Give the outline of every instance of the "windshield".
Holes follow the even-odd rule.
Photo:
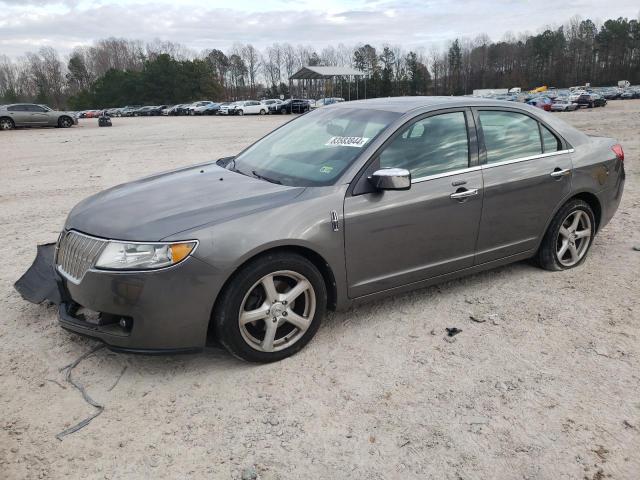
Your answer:
[[[394,120],[399,117],[398,113],[367,109],[345,108],[329,108],[315,111],[304,115],[278,129],[249,148],[229,164],[241,173],[292,186],[319,186],[332,184],[348,166],[352,164],[365,147]]]

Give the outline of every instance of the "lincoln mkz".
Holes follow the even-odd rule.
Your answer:
[[[261,362],[279,360],[300,350],[316,334],[327,309],[343,309],[355,303],[425,286],[532,257],[544,269],[558,271],[582,265],[597,232],[609,222],[621,201],[625,177],[623,149],[612,139],[585,135],[552,115],[524,104],[468,98],[412,97],[338,103],[311,112],[281,126],[234,157],[180,169],[117,186],[83,200],[71,211],[55,248],[54,271],[60,296],[60,324],[67,329],[99,338],[113,349],[138,352],[178,352],[198,350],[213,338],[242,360]]]

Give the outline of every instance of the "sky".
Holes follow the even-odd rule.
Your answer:
[[[183,44],[197,52],[214,48],[226,50],[236,43],[251,43],[260,49],[275,42],[309,45],[319,50],[324,46],[342,43],[349,46],[363,43],[400,45],[406,49],[440,47],[457,37],[473,38],[484,32],[493,40],[499,40],[507,33],[539,32],[547,26],[557,27],[577,15],[597,21],[620,17],[639,18],[640,12],[639,0],[617,0],[611,3],[600,0],[364,0],[238,0],[230,1],[192,0],[0,0],[0,54],[14,58],[44,46],[53,46],[64,56],[76,46],[92,44],[95,40],[110,37],[120,37],[150,41],[157,38]]]

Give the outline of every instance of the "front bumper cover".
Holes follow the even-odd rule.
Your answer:
[[[54,265],[55,244],[39,245],[36,258],[32,265],[14,286],[24,299],[33,303],[50,302],[59,305],[59,323],[65,329],[101,340],[111,349],[136,353],[179,353],[197,351],[205,346],[210,317],[215,299],[223,284],[220,274],[207,263],[192,257],[174,267],[148,272],[113,272],[89,270],[79,285],[69,282],[56,271]],[[83,310],[88,310],[96,314],[97,318],[89,318],[83,314]],[[125,319],[124,326],[120,326],[120,318]]]

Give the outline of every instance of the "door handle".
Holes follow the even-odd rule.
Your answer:
[[[455,191],[457,192],[451,194],[449,198],[456,200],[463,200],[469,197],[474,196],[478,194],[478,189],[459,189],[459,191]]]
[[[569,175],[572,171],[569,169],[561,169],[557,168],[552,172],[550,174],[551,177],[557,178]]]

